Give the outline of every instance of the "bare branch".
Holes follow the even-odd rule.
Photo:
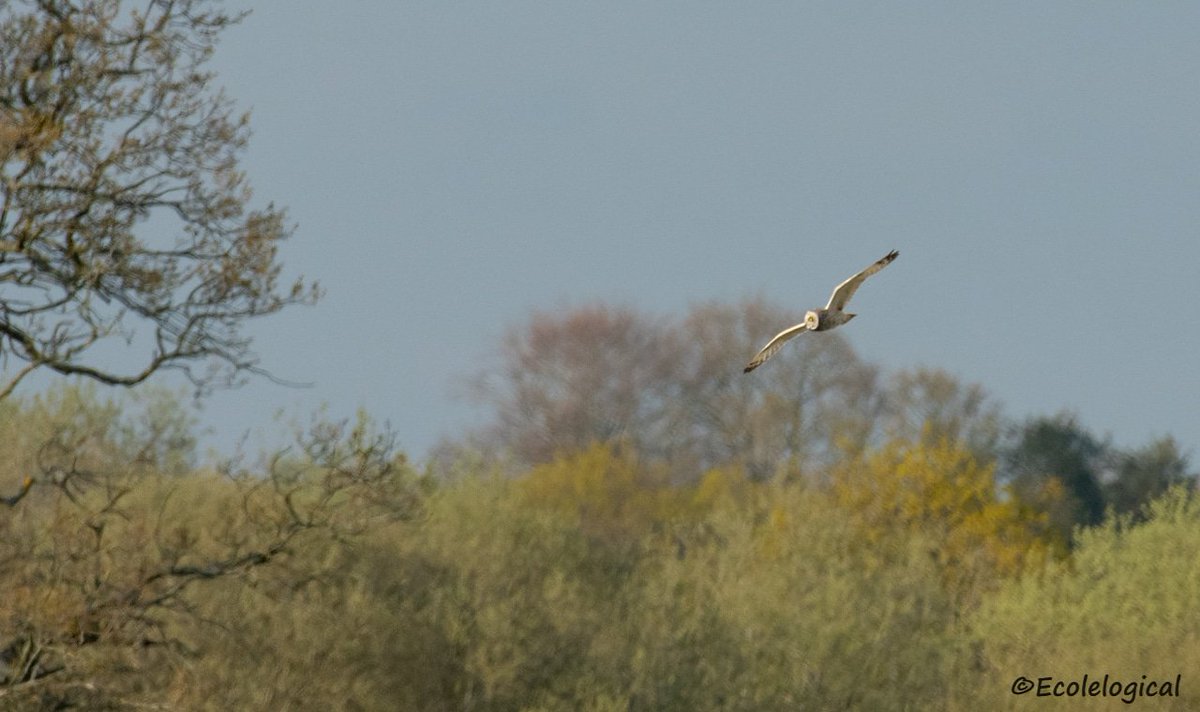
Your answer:
[[[277,249],[292,232],[283,209],[251,207],[251,192],[237,164],[249,136],[247,116],[237,114],[205,68],[220,31],[243,17],[224,13],[210,0],[150,0],[141,11],[126,10],[114,0],[85,3],[39,0],[35,6],[3,5],[0,20],[0,370],[18,361],[0,389],[3,398],[32,370],[45,369],[119,386],[137,385],[164,368],[182,371],[201,391],[235,383],[237,374],[265,375],[241,330],[247,321],[320,297],[316,286],[299,280],[283,285]],[[93,346],[114,337],[128,340],[131,367],[118,370],[92,359]]]

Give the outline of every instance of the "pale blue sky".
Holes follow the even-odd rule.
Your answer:
[[[262,382],[212,397],[201,414],[222,447],[243,430],[267,424],[276,408],[303,415],[325,401],[333,414],[351,414],[359,406],[396,427],[403,448],[419,459],[434,441],[478,419],[456,385],[487,362],[503,329],[540,309],[604,300],[678,316],[692,303],[760,295],[801,310],[823,303],[834,283],[895,247],[901,259],[855,298],[860,317],[844,333],[863,358],[890,370],[930,364],[983,384],[1014,417],[1075,409],[1087,426],[1128,446],[1170,432],[1193,452],[1200,441],[1200,310],[1200,3],[847,3],[435,3],[237,1],[255,13],[226,35],[213,65],[230,96],[253,113],[254,137],[245,164],[260,200],[287,205],[300,228],[283,253],[288,270],[318,278],[328,291],[324,302],[253,326],[265,365],[282,377],[316,383],[302,392]]]

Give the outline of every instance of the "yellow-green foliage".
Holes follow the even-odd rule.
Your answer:
[[[895,539],[870,548],[859,546],[853,529],[823,492],[792,486],[763,486],[751,508],[724,501],[706,518],[704,535],[679,547],[662,547],[646,559],[633,582],[637,605],[620,623],[633,645],[629,660],[630,700],[634,709],[720,710],[888,708],[899,698],[915,708],[929,707],[939,701],[940,672],[954,649],[948,635],[953,613],[933,565],[915,540]]]
[[[1050,564],[1042,573],[1009,583],[968,619],[970,636],[981,643],[983,674],[971,676],[978,684],[958,686],[965,708],[987,700],[989,706],[1009,705],[1009,695],[1002,694],[1019,674],[1033,679],[1052,675],[1059,679],[1110,677],[1128,682],[1171,679],[1182,674],[1181,698],[1139,699],[1136,705],[1147,709],[1200,710],[1200,620],[1195,607],[1200,598],[1200,503],[1180,486],[1151,505],[1148,521],[1128,529],[1112,519],[1100,528],[1082,531],[1070,561]],[[1046,698],[1036,701],[1048,709],[1100,708],[1096,700],[1081,702],[1080,698],[1055,700]],[[1125,704],[1108,698],[1108,708],[1123,708]]]
[[[658,521],[658,533],[646,535],[635,552],[580,528],[578,511],[530,504],[529,480],[467,479],[435,494],[426,504],[424,518],[379,532],[353,572],[356,605],[348,620],[374,619],[368,634],[354,633],[357,645],[380,651],[372,663],[388,670],[370,674],[377,697],[353,698],[366,709],[392,709],[409,705],[431,709],[528,710],[621,709],[671,710],[820,708],[849,705],[884,706],[898,695],[912,704],[936,704],[954,644],[948,637],[954,614],[925,548],[905,539],[873,548],[856,547],[851,529],[822,493],[793,486],[746,491],[714,473],[702,491],[675,490],[679,508],[692,507],[691,514]],[[612,451],[595,450],[577,460],[590,466],[621,467]]]
[[[681,487],[617,446],[596,444],[511,478],[471,473],[423,488],[362,420],[347,431],[321,429],[291,456],[234,477],[180,469],[188,439],[162,437],[163,405],[138,426],[89,392],[68,389],[44,399],[0,406],[0,427],[17,443],[0,462],[7,497],[39,462],[18,427],[80,446],[64,488],[44,470],[28,495],[0,513],[0,709],[39,709],[63,702],[87,709],[595,710],[870,710],[1092,709],[1105,700],[1016,698],[1009,689],[1016,676],[1183,679],[1183,699],[1138,700],[1141,707],[1191,709],[1200,705],[1192,673],[1200,664],[1200,509],[1181,488],[1154,504],[1145,523],[1114,522],[1080,534],[1071,554],[1053,558],[1043,521],[996,487],[991,467],[953,441],[892,442],[805,480],[750,481],[736,468],[713,470]],[[16,663],[54,670],[41,679],[13,678]]]
[[[964,445],[943,439],[911,443],[896,441],[834,470],[831,488],[834,499],[858,526],[857,537],[874,546],[889,538],[914,533],[928,537],[934,543],[931,552],[948,584],[956,591],[965,592],[985,588],[999,578],[1016,576],[1027,566],[1041,564],[1047,552],[1047,542],[1039,537],[1044,518],[996,488],[994,465],[981,463]]]
[[[683,499],[667,485],[665,472],[648,467],[640,467],[632,456],[618,453],[612,445],[596,443],[582,451],[534,468],[520,480],[519,488],[530,506],[560,513],[575,521],[582,530],[597,537],[614,540],[634,540],[645,535],[655,523],[669,520],[681,513]]]
[[[699,520],[715,504],[726,499],[744,499],[752,486],[739,469],[715,469],[707,472],[695,488],[672,486],[668,481],[668,470],[660,465],[643,465],[627,451],[609,444],[595,443],[578,453],[566,455],[547,464],[535,467],[519,479],[517,485],[520,494],[530,507],[560,513],[589,536],[612,543],[634,543],[654,533],[662,533],[668,524]]]

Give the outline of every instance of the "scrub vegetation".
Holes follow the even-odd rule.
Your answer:
[[[737,456],[692,472],[620,435],[564,450],[540,463],[521,463],[496,440],[486,453],[461,442],[416,468],[365,415],[346,423],[315,422],[285,451],[215,467],[198,463],[193,425],[180,399],[152,388],[114,399],[81,382],[1,402],[0,517],[0,708],[599,710],[928,709],[1017,708],[1026,699],[1009,691],[1017,677],[1170,681],[1182,674],[1181,696],[1140,701],[1156,708],[1191,709],[1200,699],[1187,683],[1200,657],[1200,632],[1190,611],[1200,592],[1200,515],[1186,461],[1168,438],[1127,452],[1097,440],[1064,415],[1006,424],[996,409],[979,408],[958,422],[958,433],[1001,430],[989,451],[947,432],[933,415],[911,432],[879,423],[877,435],[802,471],[782,452],[776,473],[756,477]],[[1032,470],[1027,462],[1046,447],[1026,434],[1045,428],[1098,445],[1087,475],[1104,498],[1105,517],[1092,526],[1070,483],[1052,469]],[[907,410],[945,415],[954,405],[929,394],[983,394],[937,372],[880,378],[908,393],[914,379],[938,383]],[[1064,697],[1038,700],[1051,708],[1098,702]],[[1133,482],[1150,483],[1132,508]],[[1064,533],[1055,516],[1077,521]]]
[[[750,376],[740,369],[764,338],[796,316],[762,300],[696,305],[678,319],[602,304],[533,315],[507,333],[471,392],[488,414],[484,427],[449,437],[416,465],[394,446],[398,435],[362,414],[348,421],[312,420],[283,451],[202,459],[186,397],[143,383],[162,370],[182,371],[198,395],[263,372],[242,329],[251,321],[320,296],[305,280],[283,284],[277,250],[291,231],[280,208],[255,206],[238,164],[247,129],[203,68],[221,30],[238,20],[205,0],[150,0],[135,7],[114,0],[18,0],[0,5],[0,699],[5,710],[680,710],[926,710],[1122,708],[1133,700],[1156,709],[1200,709],[1200,513],[1191,464],[1169,435],[1129,449],[1088,431],[1070,412],[1011,419],[984,388],[934,368],[892,371],[860,358],[839,334],[805,335]],[[69,377],[34,394],[16,388],[36,371]]]

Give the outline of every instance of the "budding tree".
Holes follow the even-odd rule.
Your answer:
[[[119,0],[29,0],[0,3],[0,397],[8,395],[25,376],[41,368],[111,384],[135,385],[162,369],[179,369],[201,390],[260,371],[242,328],[246,320],[276,312],[289,304],[316,300],[316,287],[301,281],[281,285],[277,248],[291,232],[282,209],[251,207],[251,192],[237,163],[248,138],[247,116],[236,113],[205,67],[220,31],[238,20],[210,0],[148,0],[135,8]],[[95,348],[114,338],[129,343],[119,366]]]
[[[697,304],[679,321],[652,318],[629,309],[594,305],[559,313],[535,313],[528,323],[511,329],[501,343],[498,366],[481,375],[475,396],[494,411],[493,423],[475,438],[478,444],[507,452],[520,466],[550,462],[555,456],[585,448],[589,442],[619,441],[634,448],[640,457],[668,463],[676,480],[695,478],[712,466],[739,465],[755,478],[808,471],[842,451],[862,446],[870,434],[878,401],[875,368],[863,363],[839,334],[824,334],[798,341],[760,372],[744,375],[740,365],[777,326],[795,317],[758,299],[735,305]]]

